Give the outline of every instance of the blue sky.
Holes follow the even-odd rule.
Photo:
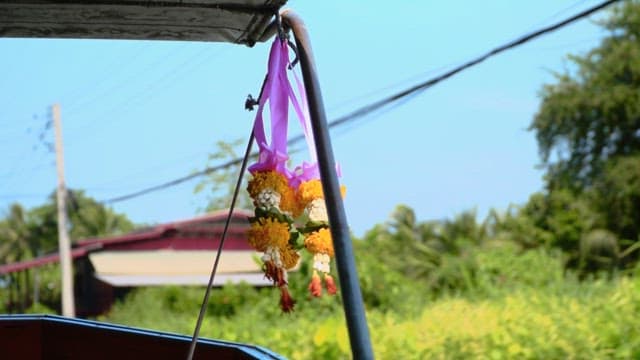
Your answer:
[[[39,140],[53,103],[61,104],[68,187],[84,189],[95,199],[108,199],[177,178],[204,167],[218,140],[230,141],[249,136],[254,114],[242,109],[248,93],[256,95],[265,73],[269,44],[257,44],[253,49],[229,44],[141,41],[0,39],[0,164],[0,212],[16,201],[28,207],[42,204],[56,185],[54,157]],[[399,107],[358,121],[333,133],[334,152],[343,170],[342,182],[347,186],[346,213],[354,233],[360,235],[377,223],[384,222],[397,204],[411,205],[420,220],[448,218],[466,209],[476,209],[481,217],[492,207],[499,209],[525,202],[530,194],[543,188],[534,134],[526,131],[539,105],[538,93],[543,84],[553,81],[552,72],[568,68],[567,53],[581,54],[596,46],[605,33],[592,23],[601,13],[491,59],[432,88]],[[300,14],[309,28],[329,119],[334,119],[372,101],[429,78],[523,34],[563,19],[600,2],[594,1],[412,1],[383,2],[379,1],[291,1],[288,5]],[[143,224],[191,218],[203,204],[202,198],[192,195],[196,181],[113,205],[114,209]],[[292,121],[291,134],[300,133]],[[44,139],[53,141],[50,129]]]

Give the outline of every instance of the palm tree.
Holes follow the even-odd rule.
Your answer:
[[[7,216],[0,223],[0,262],[5,263],[9,263],[31,258],[37,253],[37,246],[31,233],[26,213],[22,206],[18,204],[12,204],[9,209]]]

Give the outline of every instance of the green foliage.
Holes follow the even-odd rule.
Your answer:
[[[71,225],[70,232],[71,239],[77,240],[100,236],[124,234],[133,230],[135,226],[124,214],[118,214],[110,208],[90,197],[86,196],[84,190],[68,190],[69,198],[68,214]]]
[[[474,248],[480,245],[485,241],[486,231],[484,226],[476,223],[474,211],[465,212],[457,216],[452,220],[439,221],[417,222],[413,210],[401,204],[393,212],[390,219],[386,224],[376,226],[365,235],[363,245],[372,256],[386,267],[409,279],[416,281],[418,285],[423,287],[433,294],[451,291],[455,291],[471,287],[472,280],[475,264],[472,252]]]
[[[202,210],[208,211],[212,211],[229,208],[241,167],[241,162],[236,160],[242,157],[238,153],[238,149],[243,143],[241,138],[231,142],[219,141],[216,144],[217,150],[213,153],[209,155],[206,168],[214,168],[217,170],[209,172],[195,187],[194,194],[204,193],[206,204]],[[237,200],[236,208],[244,209],[248,209],[252,208],[252,202],[246,191],[247,180],[245,175]],[[218,169],[217,167],[223,165],[228,165]]]
[[[534,194],[530,199],[526,207],[509,206],[506,212],[500,213],[493,209],[489,213],[483,224],[489,237],[495,241],[501,241],[514,243],[525,249],[531,249],[553,243],[554,241],[552,233],[540,227],[540,223],[541,219],[530,216],[525,213],[531,211],[528,207],[539,202],[541,194]]]
[[[585,189],[601,172],[604,164],[609,158],[637,154],[640,150],[640,66],[640,46],[638,30],[640,26],[640,2],[628,1],[616,9],[603,24],[610,32],[610,36],[602,40],[600,45],[583,56],[569,56],[570,60],[577,66],[576,70],[556,75],[557,83],[545,86],[541,92],[542,104],[530,128],[535,131],[543,161],[548,165],[550,188]],[[557,159],[552,158],[551,154],[559,154]]]
[[[477,294],[488,295],[503,294],[525,288],[551,288],[564,285],[565,277],[571,281],[571,274],[564,274],[563,257],[558,251],[552,251],[542,248],[524,250],[512,242],[495,241],[476,251],[475,256],[477,266],[473,292]]]
[[[595,229],[583,236],[580,243],[579,269],[583,271],[595,271],[605,269],[614,270],[619,260],[620,254],[617,237],[612,233],[606,230],[600,229]]]
[[[18,204],[12,204],[9,209],[8,213],[4,219],[0,221],[0,262],[5,263],[9,263],[17,261],[21,259],[34,257],[38,245],[35,237],[31,236],[28,215],[24,208]]]
[[[12,204],[4,218],[0,220],[0,263],[8,263],[26,260],[53,252],[57,252],[58,248],[57,209],[55,194],[51,194],[47,203],[27,210],[19,204]],[[125,215],[116,213],[111,209],[85,195],[83,191],[75,190],[68,190],[68,202],[67,207],[68,221],[68,229],[71,240],[76,241],[85,238],[106,235],[115,235],[130,231],[134,228],[133,224]],[[59,308],[60,288],[59,282],[60,277],[57,265],[52,265],[33,270],[30,282],[35,282],[37,273],[39,298],[40,303],[55,309]],[[22,288],[28,287],[29,291],[22,291],[20,296],[25,297],[19,303],[29,305],[33,302],[32,286],[23,277],[13,277],[13,281],[7,285]],[[9,277],[5,276],[4,280],[9,281]],[[6,303],[10,299],[3,299]]]
[[[556,83],[545,86],[541,92],[542,104],[530,127],[535,132],[541,156],[546,169],[547,193],[532,197],[525,209],[525,215],[531,217],[536,228],[541,230],[548,245],[559,247],[570,254],[569,264],[584,270],[597,270],[611,267],[613,263],[626,267],[638,260],[637,245],[640,237],[640,133],[640,1],[626,1],[613,9],[609,17],[600,24],[610,32],[597,47],[582,56],[569,56],[573,66],[561,74],[556,74]],[[595,241],[589,232],[596,229],[611,231],[617,240],[615,246],[611,244],[606,256],[587,256],[584,249],[592,249],[585,242]]]
[[[58,247],[57,242],[58,237],[56,196],[52,193],[47,203],[28,210],[24,209],[20,204],[12,204],[5,218],[0,221],[0,259],[9,262],[28,259],[55,251]],[[135,226],[125,215],[116,213],[111,209],[84,194],[82,190],[68,190],[68,201],[67,208],[69,237],[74,241],[90,237],[121,234],[132,230]]]
[[[365,241],[358,241],[354,243],[354,249],[359,277],[359,281],[363,298],[367,309],[376,310],[384,312],[390,311],[403,312],[412,311],[411,307],[420,302],[420,297],[425,301],[424,296],[420,294],[416,294],[415,288],[409,278],[397,271],[393,269],[387,264],[388,260],[380,254],[373,244]]]
[[[546,241],[545,245],[549,247],[556,247],[570,253],[574,252],[579,248],[580,240],[585,233],[593,228],[597,221],[597,216],[584,199],[575,195],[568,190],[564,189],[560,189],[544,195],[542,194],[533,194],[523,209],[522,215],[531,219],[536,226],[543,231],[549,232],[552,236],[544,236]]]
[[[547,287],[522,289],[500,297],[477,301],[456,297],[439,300],[424,309],[420,316],[410,319],[403,319],[391,314],[381,317],[374,313],[370,319],[375,352],[379,358],[425,359],[512,358],[556,359],[573,358],[636,358],[640,353],[640,329],[632,317],[638,316],[638,282],[622,278],[616,285],[601,282],[580,284],[567,282],[562,290]]]
[[[640,278],[623,277],[613,281],[602,280],[581,282],[570,276],[564,277],[561,257],[542,248],[524,251],[516,245],[492,240],[475,249],[474,256],[477,265],[472,289],[464,293],[430,297],[429,290],[412,280],[384,267],[384,263],[370,257],[371,250],[364,242],[356,244],[361,274],[369,326],[376,358],[385,359],[550,358],[637,358],[640,354],[640,329],[636,320],[640,313]],[[308,300],[300,299],[301,307],[291,314],[282,314],[277,307],[277,290],[227,286],[215,290],[202,329],[202,336],[259,345],[263,346],[292,359],[341,359],[351,357],[343,311],[337,307],[325,307],[315,300],[336,301],[331,298]],[[101,320],[191,335],[204,288],[148,288],[135,291]],[[377,296],[379,306],[372,306],[371,295]],[[379,293],[395,293],[394,286],[403,294],[397,296]],[[383,285],[371,291],[375,283]],[[381,266],[370,273],[374,264]],[[235,311],[228,312],[230,305]]]
[[[606,227],[618,235],[621,239],[636,240],[640,232],[640,155],[617,158],[609,162],[605,168],[601,177],[597,179],[593,187],[593,202],[595,207],[605,220]]]

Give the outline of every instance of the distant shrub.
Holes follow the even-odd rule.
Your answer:
[[[610,358],[631,359],[640,358],[640,327],[636,324],[640,314],[640,278],[624,277],[610,281],[602,280],[580,282],[571,277],[562,277],[562,260],[541,250],[521,252],[515,247],[501,245],[482,249],[475,253],[476,263],[475,290],[430,300],[417,300],[422,290],[415,286],[413,295],[405,298],[414,311],[409,313],[398,311],[396,306],[368,306],[367,316],[376,359],[466,359],[471,358],[504,359],[595,359]],[[342,359],[351,357],[343,312],[336,298],[300,299],[301,307],[293,314],[282,314],[276,305],[278,294],[270,289],[256,289],[227,287],[212,294],[215,303],[236,302],[233,313],[209,311],[202,327],[201,336],[264,346],[291,359]],[[111,313],[101,320],[191,335],[196,320],[202,289],[155,288],[137,290],[123,302],[116,305]],[[391,305],[401,300],[401,296],[386,301],[384,296],[377,300]],[[363,283],[364,295],[375,285]],[[392,284],[396,280],[382,279]]]

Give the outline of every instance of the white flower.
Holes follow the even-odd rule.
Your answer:
[[[279,210],[279,206],[281,198],[281,195],[272,189],[270,188],[266,188],[261,191],[258,195],[256,201],[258,207],[268,209],[275,208]]]
[[[315,255],[314,253],[313,264],[313,269],[319,271],[323,273],[329,273],[330,271],[330,265],[329,267],[330,257],[326,254],[316,253]]]
[[[321,198],[312,201],[307,205],[306,209],[310,220],[316,222],[328,222],[328,215],[326,207],[325,200]]]

